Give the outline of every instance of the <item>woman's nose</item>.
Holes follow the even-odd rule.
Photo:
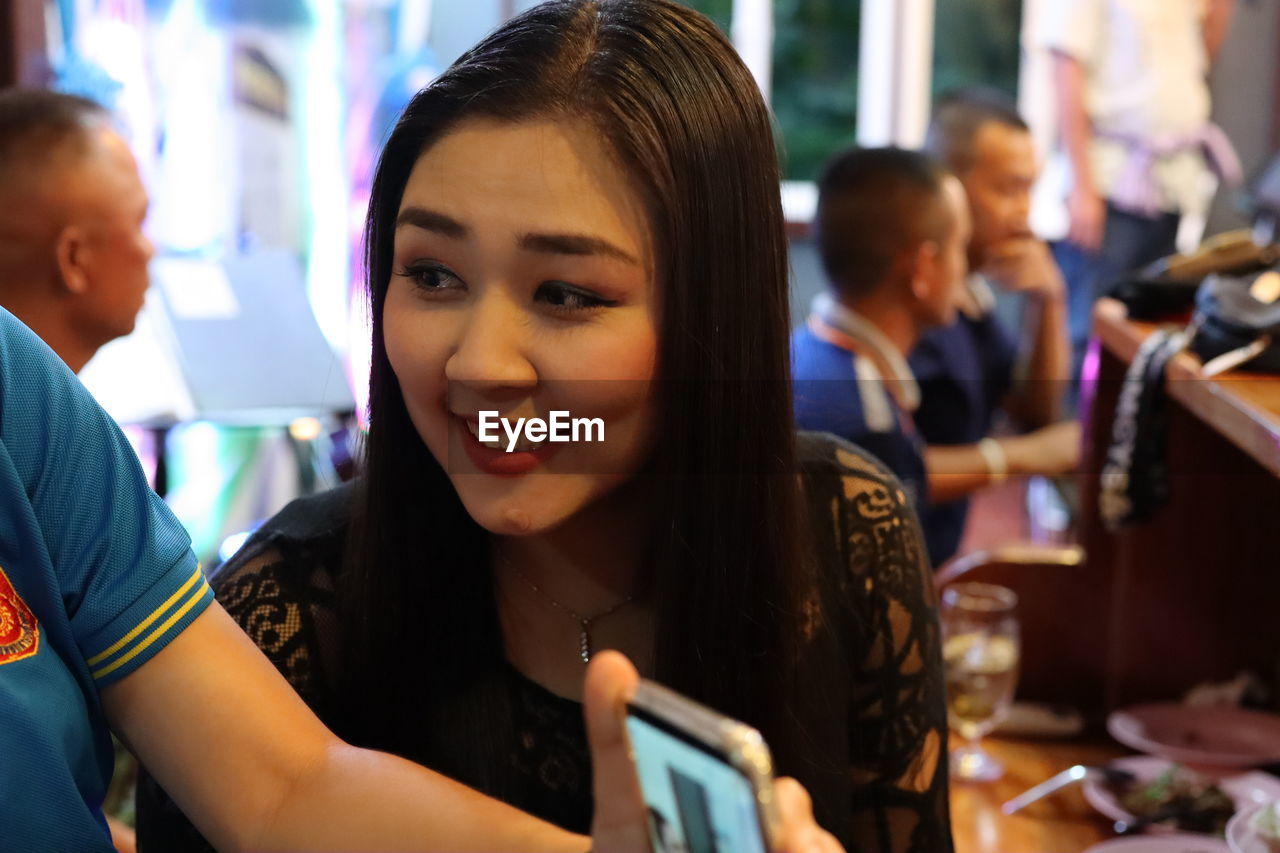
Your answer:
[[[499,288],[483,288],[478,296],[466,309],[466,317],[459,330],[459,336],[445,364],[446,379],[479,389],[518,388],[531,387],[537,383],[537,371],[528,356],[527,348],[529,319],[525,310]]]

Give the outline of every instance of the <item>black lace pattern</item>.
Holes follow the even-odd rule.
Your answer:
[[[831,500],[837,538],[844,548],[843,599],[860,617],[864,644],[855,660],[848,724],[852,734],[849,764],[854,783],[854,837],[859,849],[909,853],[951,849],[946,763],[947,726],[940,635],[935,594],[924,545],[908,499],[896,479],[861,456],[837,447],[833,450],[841,489]]]
[[[932,578],[918,524],[900,483],[877,463],[842,442],[810,436],[802,442],[806,483],[819,535],[836,546],[830,562],[839,567],[833,583],[839,602],[815,602],[815,611],[839,610],[851,636],[839,638],[851,651],[846,714],[847,774],[842,777],[849,793],[843,840],[852,853],[944,853],[951,849],[947,794],[945,701],[938,622]],[[330,676],[338,637],[333,588],[342,553],[342,537],[328,530],[312,540],[260,535],[213,579],[219,600],[323,720],[335,704]],[[509,666],[516,743],[509,764],[513,805],[568,829],[586,832],[591,816],[591,768],[579,704],[550,693]],[[139,839],[142,850],[209,850],[155,784],[146,779],[139,788]]]

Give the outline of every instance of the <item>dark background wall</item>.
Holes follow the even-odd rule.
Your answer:
[[[11,4],[6,4],[0,11],[0,87],[11,85],[16,79],[14,64],[13,25]]]
[[[44,84],[47,80],[48,65],[44,55],[45,43],[43,0],[0,0],[0,86],[25,85],[32,86]]]

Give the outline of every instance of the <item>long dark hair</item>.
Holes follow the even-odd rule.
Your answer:
[[[389,749],[406,726],[427,726],[428,710],[485,693],[481,685],[502,663],[503,652],[488,563],[488,534],[468,516],[444,471],[430,455],[411,423],[384,347],[382,313],[392,269],[394,225],[408,175],[419,156],[462,118],[481,117],[510,121],[546,116],[584,120],[594,126],[649,199],[662,296],[656,397],[663,427],[648,468],[660,517],[650,544],[656,619],[656,677],[668,685],[758,726],[777,741],[783,735],[785,680],[798,653],[802,553],[787,344],[788,314],[786,253],[777,164],[769,115],[752,77],[721,33],[704,16],[666,0],[566,0],[537,6],[494,31],[412,100],[388,139],[376,170],[366,228],[368,280],[374,326],[366,468],[356,505],[342,593],[347,633],[343,670],[362,734]],[[487,699],[469,710],[478,739]]]

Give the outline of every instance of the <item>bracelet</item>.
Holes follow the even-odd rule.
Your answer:
[[[1003,447],[994,439],[990,437],[985,437],[977,443],[977,449],[983,457],[986,464],[990,484],[999,484],[1008,478],[1008,459]]]

